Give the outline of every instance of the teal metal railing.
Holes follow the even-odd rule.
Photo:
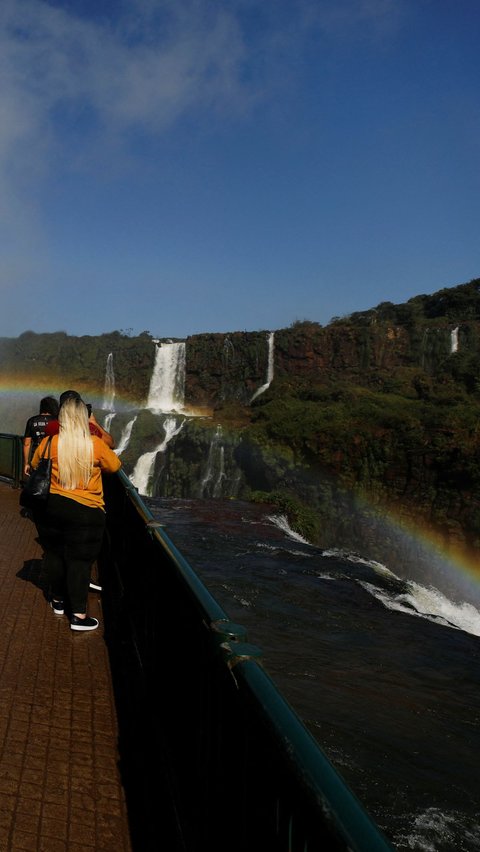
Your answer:
[[[98,564],[103,587],[104,634],[109,652],[118,715],[120,767],[126,794],[134,852],[204,852],[325,852],[388,852],[392,848],[262,667],[260,649],[248,642],[245,629],[230,620],[146,506],[123,471],[104,480],[107,511],[107,534]],[[19,486],[22,478],[22,438],[0,433],[0,476]]]
[[[0,433],[0,478],[12,481],[15,486],[19,485],[22,479],[23,471],[23,442],[20,436],[4,433]]]
[[[111,630],[106,641],[113,650],[112,667],[124,698],[127,690],[132,716],[127,736],[137,756],[143,753],[143,780],[133,771],[144,833],[138,848],[161,849],[162,826],[157,803],[163,799],[159,789],[168,788],[176,818],[175,837],[178,847],[187,850],[262,850],[266,852],[316,852],[320,850],[353,850],[360,852],[384,852],[392,848],[262,667],[260,649],[248,643],[244,627],[231,623],[226,612],[217,603],[142,500],[123,471],[105,482],[110,546],[99,566],[103,578],[117,588],[108,618]],[[160,765],[166,767],[167,782],[156,777]],[[121,661],[117,655],[122,646],[125,653]]]

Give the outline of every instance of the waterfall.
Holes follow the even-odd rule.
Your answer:
[[[218,473],[213,489],[213,497],[217,498],[222,496],[222,485],[226,477],[224,466],[224,456],[225,454],[223,445],[221,445],[219,449],[219,460]]]
[[[233,358],[235,354],[234,346],[232,342],[228,336],[224,338],[223,353],[223,357],[227,366],[229,361],[231,357]]]
[[[274,332],[270,332],[268,338],[268,361],[266,382],[255,392],[250,401],[250,403],[266,390],[269,388],[274,376]]]
[[[146,407],[154,411],[167,412],[175,411],[179,412],[183,410],[185,382],[185,356],[186,346],[184,341],[179,343],[164,343],[157,345],[155,360]]]
[[[109,412],[114,412],[115,386],[115,381],[113,365],[113,353],[109,353],[107,358],[105,379],[104,386],[104,397],[102,407],[105,410]]]
[[[133,426],[138,416],[136,416],[128,422],[125,427],[121,435],[119,443],[115,450],[114,450],[118,456],[125,450],[128,444],[132,432]]]
[[[151,482],[154,471],[156,457],[158,453],[164,452],[170,440],[178,434],[186,421],[181,419],[179,426],[175,417],[167,417],[163,424],[165,435],[163,441],[152,451],[145,453],[138,459],[134,469],[129,478],[132,483],[138,490],[141,495],[150,496],[151,486]]]
[[[420,362],[421,366],[425,369],[427,359],[426,358],[426,352],[429,330],[427,327],[423,332],[421,344]]]
[[[222,430],[221,426],[217,426],[215,433],[211,441],[205,471],[200,484],[199,495],[201,497],[209,496],[216,497],[220,497],[222,492],[222,483],[226,476],[224,470],[224,448],[221,444]]]
[[[451,353],[454,353],[458,351],[458,336],[459,328],[457,327],[451,331],[451,350],[450,348]]]
[[[103,427],[108,433],[110,430],[111,424],[113,419],[115,416],[115,412],[110,412],[105,418],[103,425]]]
[[[115,381],[113,365],[113,353],[109,353],[107,357],[104,387],[104,393],[102,405],[102,409],[107,412],[103,423],[103,427],[108,433],[110,430],[111,424],[115,414],[115,408],[114,404],[115,396]]]

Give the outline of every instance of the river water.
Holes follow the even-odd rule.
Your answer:
[[[285,519],[260,506],[237,501],[160,499],[146,501],[173,541],[232,620],[247,627],[249,641],[262,646],[264,666],[337,769],[397,851],[466,852],[480,849],[480,816],[477,809],[480,790],[480,612],[473,605],[451,601],[439,591],[419,582],[401,580],[401,566],[384,566],[351,553],[325,552],[308,544],[291,532]]]

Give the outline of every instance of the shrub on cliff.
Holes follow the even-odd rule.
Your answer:
[[[255,492],[251,494],[251,501],[259,503],[264,503],[274,506],[276,510],[285,516],[292,530],[300,535],[310,543],[314,543],[318,541],[320,529],[320,518],[318,512],[305,504],[296,495],[278,490],[271,492]]]

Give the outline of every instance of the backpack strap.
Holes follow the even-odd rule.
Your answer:
[[[51,445],[52,437],[54,437],[50,435],[49,437],[48,435],[48,440],[43,452],[40,458],[44,458],[46,457],[50,459],[51,449]],[[48,455],[46,456],[45,455],[48,447]]]

